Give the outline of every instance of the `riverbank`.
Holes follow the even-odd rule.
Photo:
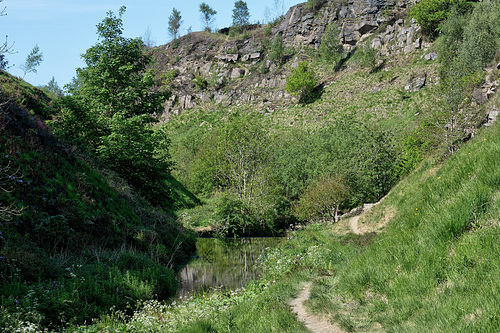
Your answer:
[[[337,323],[343,330],[371,332],[395,331],[418,332],[496,332],[500,327],[499,307],[500,301],[500,282],[498,278],[500,251],[498,217],[500,213],[500,200],[498,194],[500,154],[500,128],[494,127],[471,141],[446,161],[429,160],[395,187],[384,200],[359,217],[356,229],[382,228],[383,232],[359,234],[351,232],[339,232],[339,228],[349,228],[349,220],[335,224],[312,224],[289,234],[288,240],[281,246],[269,251],[263,261],[263,277],[259,285],[266,285],[247,298],[234,295],[242,301],[205,316],[189,315],[189,321],[178,327],[177,332],[227,332],[228,328],[236,332],[307,332],[306,328],[293,313],[289,302],[298,296],[301,283],[312,281],[309,300],[303,303],[311,314],[320,314],[329,321]],[[166,315],[160,311],[152,314],[152,321],[158,322]]]

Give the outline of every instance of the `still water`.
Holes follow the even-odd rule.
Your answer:
[[[259,278],[261,273],[261,269],[257,261],[260,255],[265,253],[266,249],[276,247],[283,239],[270,237],[268,238],[236,238],[229,239],[199,238],[196,245],[197,249],[196,255],[184,268],[180,273],[181,287],[178,292],[178,296],[186,296],[194,291],[197,292],[215,287],[222,287],[228,289],[236,289],[245,286],[250,280]]]

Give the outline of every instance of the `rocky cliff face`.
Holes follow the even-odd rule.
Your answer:
[[[290,8],[281,23],[271,30],[266,31],[265,26],[253,26],[237,38],[229,38],[226,34],[217,33],[195,32],[182,37],[179,40],[152,50],[154,56],[157,60],[156,71],[161,80],[159,86],[171,87],[173,94],[171,98],[166,104],[162,115],[157,115],[161,119],[167,119],[173,114],[177,114],[183,110],[202,105],[250,105],[264,113],[271,112],[276,108],[290,103],[293,99],[283,90],[290,70],[305,56],[299,52],[285,60],[285,65],[279,67],[268,59],[269,43],[275,35],[280,36],[285,46],[297,50],[304,48],[318,48],[321,42],[321,37],[328,24],[335,23],[339,29],[341,40],[347,50],[375,34],[369,45],[384,55],[403,52],[408,53],[415,49],[426,46],[417,36],[419,29],[415,22],[406,20],[406,10],[413,4],[413,0],[328,0],[319,10],[307,9],[304,2]]]

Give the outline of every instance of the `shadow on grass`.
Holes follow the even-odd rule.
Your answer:
[[[341,70],[349,59],[355,54],[357,50],[357,46],[354,46],[346,55],[346,56],[341,59],[340,60],[335,67],[335,71],[337,72]]]
[[[172,201],[174,205],[173,209],[187,208],[191,208],[197,205],[201,204],[201,200],[188,190],[184,186],[184,185],[171,175],[169,175],[166,181],[171,190],[171,195]]]

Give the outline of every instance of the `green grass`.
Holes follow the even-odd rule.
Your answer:
[[[165,299],[173,295],[178,285],[173,266],[188,257],[194,249],[194,233],[183,228],[172,213],[152,206],[142,198],[122,179],[105,168],[92,156],[60,141],[50,134],[50,128],[42,121],[57,111],[54,107],[56,103],[40,90],[0,71],[0,128],[0,196],[1,208],[10,207],[22,209],[22,214],[1,215],[0,223],[0,330],[9,332],[29,327],[60,329],[70,324],[81,325],[108,312],[111,307],[124,311],[141,300]],[[198,200],[173,179],[167,180],[173,188],[178,207],[193,205]]]
[[[366,250],[349,260],[338,270],[336,278],[328,282],[332,291],[330,296],[317,292],[312,302],[314,308],[334,315],[341,322],[348,322],[344,328],[363,329],[368,318],[373,318],[389,332],[420,332],[424,331],[443,332],[494,332],[500,327],[498,302],[500,295],[500,280],[498,276],[500,248],[498,241],[500,234],[498,222],[499,211],[498,198],[500,146],[499,126],[494,127],[472,141],[442,165],[432,162],[425,164],[398,185],[376,209],[382,211],[391,209],[397,212],[384,233],[380,234]],[[346,310],[349,301],[356,305],[353,309]],[[324,282],[315,288],[325,290]],[[340,302],[336,296],[343,298]]]
[[[428,332],[496,332],[500,327],[499,315],[500,283],[498,276],[500,265],[499,225],[500,197],[498,190],[500,183],[500,126],[487,130],[467,144],[452,157],[445,161],[429,159],[396,186],[382,202],[374,208],[369,216],[378,219],[386,213],[393,217],[382,233],[374,237],[336,235],[329,225],[315,224],[290,234],[289,239],[281,247],[270,252],[264,262],[264,281],[276,281],[267,289],[229,309],[225,315],[212,319],[201,319],[194,324],[189,324],[183,332],[224,332],[229,327],[239,332],[302,331],[300,324],[294,321],[286,307],[287,302],[294,296],[301,281],[314,280],[308,305],[312,312],[327,316],[348,331]],[[363,222],[369,224],[378,224],[375,220]]]

